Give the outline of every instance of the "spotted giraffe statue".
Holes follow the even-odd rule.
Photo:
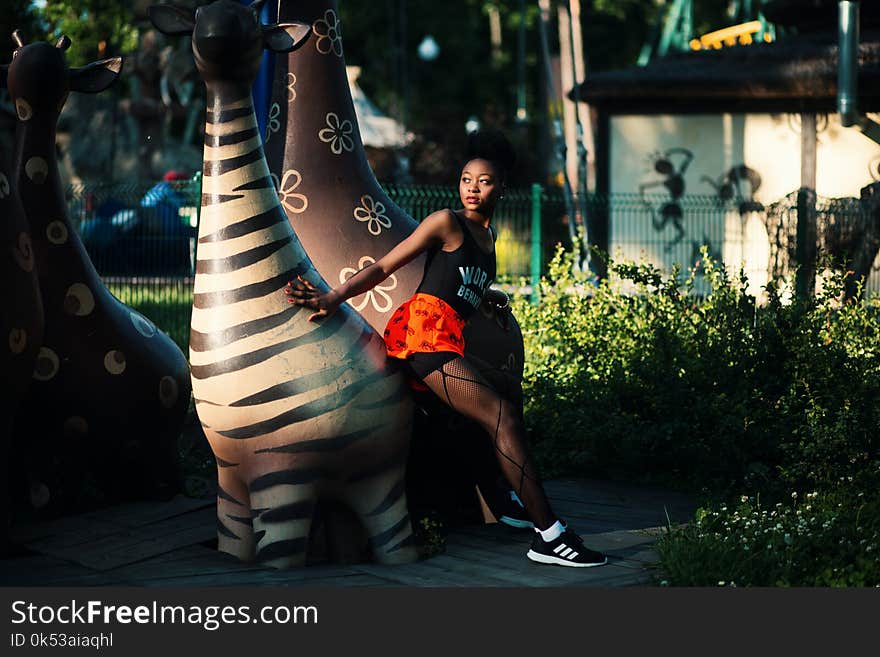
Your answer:
[[[44,503],[57,512],[69,511],[88,476],[105,502],[141,497],[166,497],[178,490],[177,441],[191,396],[187,360],[178,347],[150,321],[115,298],[102,282],[70,221],[56,155],[56,123],[69,91],[97,93],[114,82],[122,65],[119,58],[108,59],[79,68],[67,67],[65,52],[71,41],[63,36],[55,46],[45,43],[25,44],[20,33],[13,35],[18,45],[8,69],[8,88],[18,116],[15,152],[15,182],[32,234],[33,252],[45,316],[45,330],[37,357],[30,386],[16,418],[16,434],[28,447],[27,461],[32,477],[42,485]]]
[[[151,6],[150,19],[159,30],[170,35],[191,35],[196,64],[207,88],[203,183],[189,356],[197,411],[218,464],[219,550],[280,568],[304,565],[313,515],[319,498],[337,499],[354,511],[366,531],[374,558],[386,564],[416,559],[404,485],[412,408],[402,376],[388,365],[382,338],[356,313],[345,307],[324,323],[308,323],[308,312],[284,302],[283,286],[300,273],[315,285],[327,290],[290,226],[271,179],[257,125],[251,90],[264,48],[287,53],[307,40],[311,27],[299,23],[261,25],[258,17],[263,0],[246,7],[231,0],[218,0],[195,13],[167,4]]]
[[[30,383],[36,357],[43,335],[43,313],[30,231],[20,201],[12,173],[0,168],[0,291],[3,301],[0,314],[0,398],[0,501],[0,551],[6,543],[6,532],[13,502],[9,498],[9,455],[14,450],[11,442],[12,418]],[[0,88],[6,88],[7,66],[0,67]]]

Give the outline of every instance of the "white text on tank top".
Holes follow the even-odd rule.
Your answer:
[[[481,303],[487,287],[493,282],[489,278],[487,273],[477,266],[458,267],[462,282],[457,292],[457,296],[461,298],[475,308],[478,308]],[[472,288],[477,288],[479,292],[474,291]]]

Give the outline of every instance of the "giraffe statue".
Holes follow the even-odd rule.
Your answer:
[[[46,324],[28,391],[15,418],[16,439],[26,445],[25,463],[33,485],[44,491],[33,504],[63,513],[78,505],[77,496],[89,480],[106,502],[143,497],[167,497],[179,490],[177,441],[191,397],[187,360],[178,347],[150,321],[115,298],[104,286],[69,219],[56,154],[56,131],[58,116],[70,91],[97,93],[112,84],[121,69],[121,58],[106,59],[80,68],[69,68],[64,55],[71,41],[64,35],[55,46],[45,43],[26,44],[18,31],[13,35],[18,46],[7,72],[8,88],[17,113],[14,186],[18,190],[33,242],[33,253]]]
[[[383,256],[413,231],[418,223],[391,200],[378,183],[366,158],[354,109],[344,59],[341,24],[335,0],[279,0],[279,21],[301,21],[312,26],[312,41],[295,53],[276,57],[272,93],[266,129],[266,157],[289,220],[319,274],[336,286],[361,268]],[[485,378],[518,407],[522,406],[523,342],[518,323],[509,311],[499,311],[484,303],[465,328],[466,354]],[[447,486],[478,484],[488,504],[507,493],[488,483],[502,478],[496,461],[479,427],[455,417],[446,408],[432,407],[430,425],[433,432],[448,434],[468,452],[478,481],[455,480],[464,472],[459,468],[447,474]],[[348,302],[381,334],[394,310],[415,292],[423,275],[425,255],[420,256],[372,290]],[[413,492],[420,486],[421,477],[416,466]],[[423,394],[418,402],[431,403]],[[412,447],[418,456],[419,443]]]
[[[366,531],[374,559],[384,563],[401,563],[417,559],[405,493],[405,466],[413,409],[402,375],[387,362],[383,340],[356,312],[344,307],[325,323],[308,323],[308,312],[286,303],[282,288],[299,273],[315,285],[327,289],[290,226],[271,179],[257,125],[251,90],[264,47],[277,52],[291,52],[309,38],[310,26],[299,23],[260,25],[259,14],[264,0],[245,6],[230,0],[218,0],[193,12],[167,4],[151,6],[150,19],[159,30],[170,35],[191,35],[194,58],[207,89],[203,182],[190,345],[190,358],[196,409],[218,465],[218,547],[222,551],[282,569],[306,563],[308,541],[317,500],[336,499],[353,511]]]
[[[0,426],[3,442],[0,446],[0,539],[0,550],[6,543],[6,532],[12,513],[13,502],[9,498],[9,456],[13,449],[11,442],[12,418],[28,387],[43,334],[43,313],[30,231],[14,183],[14,176],[0,167],[0,266],[0,294],[4,300],[0,313]],[[6,88],[7,66],[0,67],[0,88]]]
[[[414,230],[418,223],[391,200],[378,183],[368,163],[359,132],[344,62],[341,25],[335,0],[279,0],[279,20],[309,23],[313,33],[310,44],[288,57],[276,57],[272,96],[266,131],[267,158],[289,220],[319,274],[336,286],[360,269],[384,255]],[[466,354],[502,392],[518,386],[523,366],[523,343],[518,324],[509,313],[499,314],[485,304],[465,328]],[[425,257],[424,253],[369,292],[349,302],[379,333],[383,331],[393,311],[416,291],[423,274]]]

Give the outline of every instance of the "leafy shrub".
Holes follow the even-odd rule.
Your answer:
[[[880,532],[880,322],[877,298],[863,303],[840,303],[848,273],[834,270],[815,299],[785,303],[771,284],[761,305],[747,291],[747,280],[733,277],[704,254],[698,270],[664,276],[649,264],[609,263],[610,279],[595,283],[573,268],[573,255],[559,249],[541,285],[538,305],[518,298],[513,307],[522,328],[526,349],[525,377],[526,421],[535,453],[545,476],[604,476],[656,482],[702,495],[705,503],[694,522],[659,541],[661,579],[676,585],[849,585],[880,584],[877,552]],[[809,504],[791,503],[791,491],[812,491]]]
[[[842,275],[826,283],[824,295],[811,302],[785,305],[771,286],[764,306],[757,305],[742,277],[732,281],[725,269],[704,255],[700,268],[681,280],[680,271],[665,277],[649,264],[610,263],[614,276],[595,285],[572,267],[572,255],[560,249],[551,263],[536,306],[520,298],[513,307],[523,331],[526,350],[524,383],[527,422],[536,455],[548,475],[600,475],[658,481],[672,486],[716,495],[812,489],[847,476],[863,478],[880,456],[880,409],[873,402],[880,392],[880,326],[875,305],[838,305],[835,300],[844,280]],[[693,293],[699,274],[710,289],[704,298]],[[875,473],[866,478],[880,484]]]

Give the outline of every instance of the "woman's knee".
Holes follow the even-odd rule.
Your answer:
[[[514,406],[506,401],[502,401],[501,408],[497,424],[498,433],[508,437],[511,440],[520,440],[524,439],[524,428],[520,420],[519,414]]]

